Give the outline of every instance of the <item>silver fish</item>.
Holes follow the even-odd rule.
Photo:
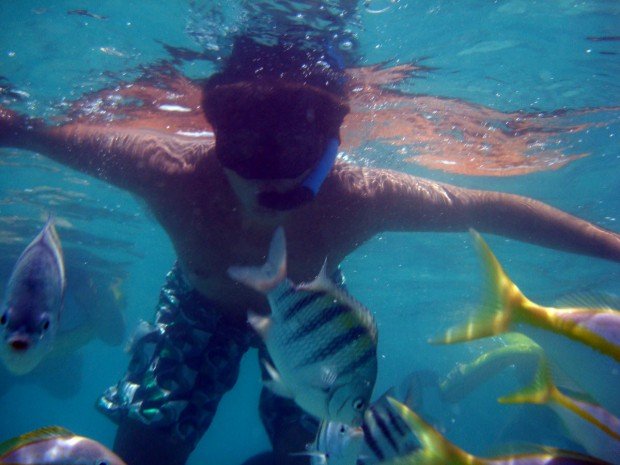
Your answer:
[[[387,399],[396,390],[392,388],[385,393],[366,410],[363,422],[361,427],[354,427],[337,422],[322,422],[314,442],[310,447],[308,451],[298,454],[311,456],[311,465],[375,465],[404,456],[418,449],[420,445],[415,435],[401,417],[395,413]]]
[[[85,437],[78,436],[62,427],[53,426],[39,429],[0,444],[0,464],[17,465],[126,465],[124,461],[114,453],[98,442]]]
[[[290,454],[297,456],[310,456],[310,465],[356,465],[357,461],[363,442],[364,436],[361,427],[350,426],[340,422],[323,420],[320,425],[315,441],[307,446],[307,451],[298,453]]]
[[[355,427],[334,421],[323,421],[313,443],[308,446],[308,450],[294,455],[306,455],[311,457],[310,461],[311,465],[375,465],[407,455],[421,446],[415,435],[401,417],[395,413],[386,397],[395,395],[397,388],[393,387],[371,404],[364,414],[364,420],[361,427]],[[398,391],[406,390],[402,396],[406,405],[415,402],[414,397],[410,391],[414,386],[414,375],[410,375]]]
[[[23,252],[17,261],[6,288],[5,297],[0,313],[0,358],[11,372],[18,375],[28,373],[38,364],[53,347],[59,325],[65,286],[64,265],[60,241],[54,226],[54,220],[50,218],[43,229],[33,240]]]
[[[267,261],[262,267],[230,267],[228,273],[232,278],[266,294],[271,308],[271,316],[261,316],[250,312],[248,320],[263,339],[275,366],[264,363],[272,378],[267,384],[275,393],[291,398],[305,411],[322,419],[338,421],[349,425],[359,425],[370,398],[376,380],[377,368],[377,329],[373,318],[368,310],[328,279],[324,266],[315,280],[310,283],[295,285],[286,276],[286,246],[283,228],[277,228],[272,240]]]

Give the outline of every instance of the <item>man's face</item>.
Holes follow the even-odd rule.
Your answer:
[[[217,156],[224,166],[233,170],[246,179],[255,180],[272,180],[295,179],[318,162],[326,144],[326,136],[305,119],[293,118],[291,114],[249,121],[241,119],[224,127],[218,127],[215,131]]]

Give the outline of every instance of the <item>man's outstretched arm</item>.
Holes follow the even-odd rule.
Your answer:
[[[124,129],[121,122],[114,125],[94,125],[71,123],[60,126],[48,126],[40,119],[31,119],[0,106],[0,146],[20,148],[34,151],[68,166],[138,194],[144,195],[162,187],[161,183],[176,175],[192,172],[198,162],[212,144],[211,140],[183,138],[151,131],[131,128]]]
[[[490,191],[472,190],[435,182],[388,170],[367,170],[358,168],[348,173],[345,169],[339,176],[359,195],[363,196],[371,228],[387,231],[465,231],[470,228],[552,248],[616,261],[620,261],[620,235],[597,226],[536,200],[521,196]]]

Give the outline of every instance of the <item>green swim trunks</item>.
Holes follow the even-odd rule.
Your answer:
[[[160,295],[154,324],[144,322],[138,327],[131,344],[131,359],[125,376],[115,385],[108,388],[98,402],[96,407],[117,423],[127,417],[171,434],[194,447],[211,424],[222,396],[233,387],[238,377],[241,357],[251,346],[259,349],[259,359],[269,359],[263,343],[248,323],[232,322],[222,317],[223,313],[216,305],[196,292],[185,279],[179,267],[175,265],[168,274]],[[318,420],[304,412],[292,401],[277,396],[264,388],[260,402],[261,419],[271,440],[278,433],[277,426],[299,422],[308,432],[311,441],[318,427]],[[335,282],[344,283],[339,271]]]

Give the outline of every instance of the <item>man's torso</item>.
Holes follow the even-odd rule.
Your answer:
[[[326,258],[330,275],[342,259],[369,236],[360,231],[364,225],[355,224],[355,214],[342,206],[343,199],[339,197],[338,189],[329,189],[314,202],[281,216],[276,214],[258,218],[249,216],[237,200],[219,166],[214,163],[208,163],[208,168],[184,180],[175,186],[169,185],[166,194],[147,199],[152,210],[171,238],[177,253],[180,264],[188,280],[200,294],[228,309],[233,314],[244,317],[247,309],[267,311],[267,301],[255,291],[237,283],[227,276],[226,271],[232,265],[260,266],[265,262],[270,240],[277,226],[282,225],[286,232],[288,276],[295,282],[311,280],[317,275]]]

